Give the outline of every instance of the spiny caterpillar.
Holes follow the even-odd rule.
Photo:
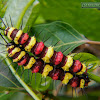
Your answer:
[[[5,40],[7,44],[6,45],[8,53],[8,56],[12,58],[13,60],[13,62],[18,62],[16,63],[20,66],[21,64],[24,68],[25,69],[31,69],[32,73],[40,73],[43,75],[41,76],[46,78],[48,76],[52,78],[54,80],[61,80],[62,82],[62,84],[70,84],[72,88],[73,87],[76,88],[76,87],[80,87],[82,89],[86,86],[88,86],[89,79],[87,73],[85,73],[82,75],[77,75],[73,72],[68,71],[64,72],[64,70],[60,68],[54,67],[48,64],[45,64],[43,60],[39,59],[36,59],[32,56],[31,56],[26,52],[22,50],[21,49],[20,47],[13,43],[7,43],[7,41],[3,38],[4,37],[0,34],[3,39]],[[72,67],[73,69],[73,66]]]
[[[57,67],[61,67],[64,71],[68,71],[70,70],[78,75],[80,75],[86,72],[87,70],[86,66],[78,60],[76,60],[74,61],[71,56],[67,56],[63,55],[63,53],[61,51],[57,52],[53,50],[53,47],[49,46],[51,47],[46,47],[42,41],[41,42],[37,42],[35,36],[31,37],[29,37],[28,33],[23,33],[23,31],[21,30],[19,30],[13,27],[8,27],[5,29],[5,33],[4,33],[12,42],[13,40],[15,44],[19,44],[22,45],[25,50],[32,53],[36,56],[41,58],[44,62],[49,63],[50,63],[57,66]]]

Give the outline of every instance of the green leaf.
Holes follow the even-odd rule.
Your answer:
[[[7,6],[7,4],[6,4],[8,0],[0,0],[0,17],[4,17],[3,16],[6,10]],[[0,22],[1,22],[1,21],[0,20]]]
[[[31,11],[29,10],[28,9],[25,15],[24,16],[24,20],[25,18],[24,23],[27,23],[23,25],[23,31],[26,32],[28,31],[26,30],[29,30],[34,24],[39,15],[40,7],[40,3],[39,2],[35,2],[32,8],[32,10],[30,16],[29,15],[27,12]],[[29,18],[26,17],[29,16]],[[27,19],[27,20],[26,21],[26,19]]]
[[[16,94],[19,90],[20,94],[22,94],[20,93],[25,91],[22,91],[25,89],[21,88],[17,88],[5,87],[1,87],[0,85],[0,99],[3,100],[14,100],[12,98],[15,93]],[[24,94],[26,93],[23,93]],[[16,98],[15,96],[17,95],[14,96]],[[17,97],[17,99],[18,99],[18,98]]]
[[[42,81],[39,87],[38,88],[39,91],[44,91],[48,89],[51,84],[51,78],[49,77],[45,77],[47,78],[42,78]]]
[[[24,93],[19,92],[15,92],[9,99],[6,100],[33,100],[33,98],[29,97],[31,96]]]
[[[0,60],[0,78],[1,82],[0,80],[0,86],[7,87],[15,87],[19,88],[21,86],[14,76],[13,75],[9,69],[8,65],[3,63],[5,58],[2,57],[0,55],[0,59],[1,57],[3,60],[3,61],[2,63],[2,60]]]
[[[41,74],[39,73],[35,73],[37,74],[33,73],[31,83],[32,88],[39,91],[44,91],[48,89],[51,83],[51,78],[49,77],[43,78]]]
[[[89,72],[88,73],[89,78],[99,83],[100,83],[100,77]]]
[[[83,37],[85,36],[83,36],[71,26],[68,24],[60,21],[56,21],[48,24],[43,24],[37,25],[31,29],[32,33],[36,33],[35,32],[37,33],[36,36],[38,41],[44,40],[43,41],[47,40],[45,43],[46,47],[47,46],[53,45],[52,46],[58,42],[59,40],[59,43],[55,46],[54,47],[55,50],[57,51],[62,50],[63,52],[66,48],[67,49],[64,53],[65,55],[66,53],[66,55],[78,46],[85,43],[86,38]],[[37,35],[39,34],[40,32],[40,35]]]
[[[16,72],[16,71],[12,65],[10,63],[9,59],[7,57],[6,61],[9,66],[10,67],[9,68],[16,78],[19,82],[25,89],[34,99],[39,100],[41,99],[31,90],[31,89],[19,76]],[[9,64],[10,64],[11,65],[9,65]]]
[[[31,85],[33,89],[38,90],[39,86],[41,83],[41,74],[39,73],[33,73],[31,83]]]
[[[9,3],[9,5],[6,11],[4,18],[6,17],[7,21],[10,27],[11,25],[10,17],[8,16],[11,16],[11,18],[13,25],[17,27],[18,29],[22,23],[23,22],[22,28],[24,29],[26,26],[27,25],[28,27],[28,23],[30,27],[32,22],[34,23],[38,15],[39,9],[39,2],[33,2],[36,0],[16,0],[18,1],[14,0],[10,0]]]

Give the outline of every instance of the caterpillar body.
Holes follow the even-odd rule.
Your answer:
[[[48,76],[52,78],[54,80],[61,80],[62,82],[62,84],[66,84],[71,83],[69,84],[73,87],[77,87],[84,88],[86,85],[87,87],[88,82],[85,77],[75,76],[71,73],[70,72],[66,72],[65,74],[64,70],[63,70],[59,68],[53,68],[55,67],[48,65],[50,64],[46,64],[42,61],[44,60],[39,59],[35,59],[34,57],[29,55],[29,54],[24,51],[21,51],[21,49],[13,44],[12,43],[8,43],[7,46],[8,56],[12,58],[13,60],[13,62],[17,62],[19,66],[20,65],[23,65],[24,67],[24,69],[31,69],[32,73],[41,73],[42,75],[42,77],[44,77]]]
[[[27,51],[33,53],[34,55],[40,58],[46,63],[50,63],[56,66],[61,68],[65,71],[70,71],[77,74],[77,75],[81,75],[85,73],[87,70],[86,66],[78,60],[72,60],[74,59],[70,56],[67,56],[63,55],[63,53],[61,51],[57,52],[53,50],[53,47],[49,46],[51,47],[46,47],[43,42],[37,42],[35,36],[31,37],[29,37],[28,33],[23,33],[23,31],[21,30],[19,30],[13,27],[9,28],[11,27],[7,27],[5,30],[5,33],[4,33],[12,42],[13,40],[15,44],[19,44],[22,45],[26,52]]]
[[[69,84],[73,87],[78,87],[83,88],[88,85],[89,79],[88,77],[86,65],[82,63],[78,60],[73,60],[73,58],[72,57],[68,55],[69,56],[62,55],[64,54],[60,51],[58,52],[54,51],[53,47],[46,47],[42,41],[41,42],[37,42],[35,36],[30,37],[28,34],[29,33],[23,33],[23,31],[21,30],[19,30],[13,27],[7,27],[5,30],[4,35],[8,37],[8,39],[9,39],[14,42],[14,43],[9,46],[8,44],[7,46],[8,56],[12,58],[13,60],[13,62],[17,62],[18,64],[24,66],[24,69],[31,69],[32,73],[41,73],[43,78],[44,77],[48,76],[50,77],[54,80],[61,80],[62,82],[62,84]],[[27,51],[32,53],[37,57],[40,59],[35,59],[32,55],[31,57],[28,53],[24,52]],[[21,51],[21,50],[19,46],[20,44],[25,51]],[[17,44],[17,48],[16,46]],[[45,64],[46,63],[48,64]],[[52,65],[54,66],[51,66]]]
[[[77,75],[73,72],[67,71],[66,72],[62,69],[58,67],[59,68],[55,67],[54,67],[49,64],[45,64],[43,60],[41,59],[36,59],[32,56],[31,56],[25,51],[21,49],[21,46],[20,48],[18,44],[17,46],[14,42],[8,43],[7,42],[1,34],[0,32],[0,34],[1,36],[7,44],[6,45],[9,58],[10,56],[13,60],[13,62],[15,62],[20,66],[21,64],[24,68],[25,69],[31,69],[31,72],[34,73],[40,73],[43,75],[41,76],[46,78],[48,76],[52,78],[54,80],[61,80],[62,82],[62,84],[69,84],[73,87],[78,87],[83,88],[88,85],[89,79],[87,73],[85,73],[82,75]],[[72,67],[72,68],[76,68],[74,67],[73,66],[76,66],[77,61],[80,62],[77,60],[75,60]],[[78,65],[82,66],[79,64],[78,64]]]

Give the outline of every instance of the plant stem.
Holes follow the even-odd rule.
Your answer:
[[[22,22],[23,17],[25,14],[25,13],[30,6],[35,0],[30,0],[30,2],[26,5],[21,14],[17,22],[16,27],[17,28],[21,27],[20,26],[21,20]]]
[[[99,83],[100,83],[100,77],[89,72],[88,73],[89,78]]]
[[[85,40],[85,42],[89,44],[93,44],[100,45],[100,42],[99,41],[95,41]]]
[[[31,89],[19,76],[16,72],[16,70],[12,67],[14,66],[10,65],[10,62],[8,58],[7,57],[6,61],[9,66],[10,69],[13,74],[19,82],[26,90],[35,100],[40,100],[40,99]]]

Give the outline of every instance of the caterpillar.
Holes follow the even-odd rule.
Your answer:
[[[82,89],[86,86],[88,86],[89,80],[87,73],[85,73],[82,75],[77,75],[69,71],[66,71],[66,73],[63,69],[51,66],[50,64],[45,64],[43,60],[41,59],[36,59],[32,56],[31,56],[26,52],[23,50],[21,50],[21,47],[20,47],[13,42],[7,43],[7,42],[1,34],[0,32],[0,34],[1,36],[7,44],[6,45],[7,50],[8,54],[8,56],[12,58],[14,63],[15,62],[20,66],[21,64],[24,68],[25,69],[31,69],[31,72],[34,73],[40,73],[43,75],[41,76],[46,78],[48,76],[52,78],[54,80],[61,80],[63,85],[70,84],[72,88],[73,86],[74,88],[79,87]],[[77,62],[77,61],[78,60],[74,61]],[[73,65],[72,68],[74,65],[73,63]]]
[[[46,47],[42,41],[41,42],[37,42],[35,36],[29,37],[28,33],[23,33],[23,31],[21,30],[19,30],[13,27],[7,27],[5,30],[4,35],[8,37],[11,41],[15,41],[13,42],[18,45],[18,44],[23,46],[23,47],[25,50],[26,51],[33,53],[34,55],[40,58],[46,63],[50,63],[58,67],[60,67],[65,71],[69,71],[69,70],[77,74],[78,75],[80,75],[86,72],[87,70],[86,66],[78,60],[75,60],[75,62],[71,56],[67,56],[63,55],[63,53],[61,51],[57,52],[52,48],[54,47],[49,46],[51,47]],[[2,22],[4,23],[3,20]]]

